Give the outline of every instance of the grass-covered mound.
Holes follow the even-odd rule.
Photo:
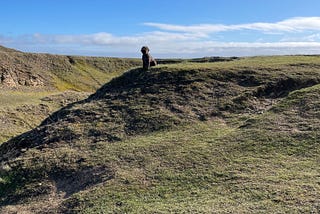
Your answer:
[[[137,59],[97,57],[73,56],[54,55],[50,54],[28,53],[22,52],[0,46],[0,88],[11,89],[25,89],[25,87],[40,90],[54,90],[54,89],[62,91],[66,90],[87,91],[93,91],[100,87],[103,83],[120,74],[125,70],[138,66],[142,63]]]
[[[147,72],[136,69],[129,71],[105,85],[87,99],[67,106],[51,115],[37,128],[0,145],[0,202],[3,212],[28,211],[37,213],[72,212],[94,213],[105,212],[155,213],[184,212],[194,213],[267,212],[316,212],[319,208],[320,185],[319,181],[319,110],[320,56],[285,56],[248,58],[230,62],[208,63],[185,63],[158,66]]]
[[[116,76],[120,75],[125,71],[134,67],[140,66],[140,59],[135,59],[96,57],[68,56],[45,54],[35,54],[22,52],[0,46],[0,139],[0,144],[5,141],[11,138],[34,128],[44,119],[53,112],[69,103],[81,100],[87,97],[91,93]]]

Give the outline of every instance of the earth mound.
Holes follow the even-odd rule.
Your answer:
[[[138,171],[133,176],[144,176],[138,170],[148,171],[143,155],[129,155],[121,156],[116,144],[142,136],[149,136],[156,133],[172,130],[178,130],[182,127],[209,121],[223,121],[235,130],[233,135],[217,138],[222,142],[230,141],[232,145],[247,152],[241,145],[254,140],[261,142],[262,149],[266,131],[271,130],[269,138],[275,144],[280,135],[290,127],[286,135],[295,140],[311,133],[317,133],[316,125],[319,124],[318,97],[320,78],[320,68],[312,62],[301,65],[291,58],[284,62],[272,59],[265,64],[251,65],[252,61],[246,62],[223,62],[219,64],[205,63],[201,64],[165,65],[153,68],[149,71],[133,69],[107,83],[86,99],[70,104],[54,113],[44,120],[40,126],[8,141],[0,146],[1,177],[0,188],[1,192],[0,205],[25,204],[30,200],[45,200],[49,197],[56,200],[52,207],[61,211],[80,206],[80,201],[72,197],[78,193],[117,180],[120,172],[118,167],[123,163],[135,166]],[[182,173],[187,162],[166,163],[150,144],[144,155],[152,154],[165,165]],[[96,157],[109,156],[98,151],[99,147],[110,147],[110,160],[100,163]],[[217,181],[232,179],[232,172],[226,174],[212,173]],[[205,162],[209,157],[209,152],[196,157]],[[273,125],[278,123],[277,116],[282,120],[281,129],[275,129]],[[311,121],[315,124],[305,130],[302,125]],[[157,181],[162,178],[153,175],[152,179],[147,177],[142,179]],[[304,105],[308,98],[314,101],[309,105]],[[273,136],[273,132],[279,134],[278,138]],[[122,202],[117,202],[117,206],[122,206]],[[174,150],[174,143],[169,147]],[[123,184],[130,184],[130,179]],[[320,60],[315,56],[314,61]],[[161,147],[163,151],[170,152]],[[231,145],[226,144],[226,149]],[[230,149],[234,152],[241,151]]]

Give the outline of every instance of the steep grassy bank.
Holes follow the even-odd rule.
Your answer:
[[[310,213],[319,211],[320,186],[319,182],[319,131],[320,117],[319,113],[320,56],[284,56],[248,58],[230,62],[208,63],[187,63],[158,66],[147,72],[136,69],[131,70],[103,86],[87,99],[68,105],[50,116],[38,127],[7,142],[0,146],[0,204],[4,213],[24,212],[37,213],[97,213],[102,212],[159,213],[182,212],[197,213],[250,213],[255,212],[278,213]]]
[[[98,57],[62,56],[58,55],[25,53],[10,49],[0,46],[0,143],[20,134],[36,127],[44,119],[53,112],[69,103],[84,99],[102,85],[123,72],[129,69],[140,65],[140,60],[136,59],[126,59]]]
[[[103,84],[114,77],[131,68],[140,65],[140,60],[136,59],[127,59],[100,57],[63,56],[63,55],[40,54],[26,53],[5,48],[0,46],[0,87],[5,88],[11,88],[30,87],[34,89],[51,90],[55,89],[62,90],[92,91],[97,89]]]

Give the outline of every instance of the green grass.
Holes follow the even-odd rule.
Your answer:
[[[13,210],[17,212],[30,211],[42,213],[45,209],[60,213],[316,213],[320,210],[319,156],[320,150],[319,73],[320,56],[281,56],[277,57],[252,57],[228,62],[206,63],[194,63],[184,62],[177,64],[156,66],[147,73],[135,68],[105,85],[87,100],[69,106],[54,114],[36,129],[10,141],[0,147],[1,156],[0,181],[0,204],[4,207],[1,211]],[[86,66],[82,60],[77,66]]]
[[[1,102],[0,103],[0,109],[11,108],[15,108],[20,105],[23,104],[38,104],[40,99],[41,98],[45,96],[50,94],[50,92],[35,92],[29,91],[31,92],[19,91],[5,90],[1,90],[0,95]]]
[[[13,82],[14,87],[6,85],[1,85],[0,100],[0,144],[9,139],[30,130],[40,124],[42,120],[47,117],[56,110],[71,102],[84,98],[89,94],[83,95],[85,93],[92,93],[99,87],[113,78],[120,75],[127,70],[133,67],[140,65],[140,60],[136,59],[128,59],[97,57],[65,56],[45,54],[33,54],[13,51],[2,48],[6,52],[0,53],[0,62],[3,62],[5,66],[3,72],[11,72],[9,76],[16,77],[9,81]],[[43,85],[35,87],[20,85],[30,81],[30,76],[38,81]],[[55,97],[54,100],[48,101],[41,100],[51,96]],[[76,91],[80,93],[73,94],[69,91]]]
[[[108,163],[115,168],[115,177],[111,181],[88,192],[81,192],[73,196],[79,203],[75,208],[81,213],[95,213],[102,209],[107,213],[119,212],[140,213],[169,213],[173,212],[184,213],[209,213],[213,212],[222,213],[236,212],[241,213],[261,212],[272,213],[290,213],[314,212],[320,207],[317,199],[320,193],[320,185],[318,181],[319,167],[317,163],[320,146],[315,141],[300,142],[289,136],[270,132],[253,132],[249,134],[245,131],[229,127],[222,123],[210,123],[202,123],[175,131],[160,133],[147,137],[141,137],[114,145],[102,144],[96,149],[101,152],[96,161],[102,163]],[[312,145],[312,149],[302,155],[300,151],[305,151],[306,144]]]
[[[18,110],[21,110],[28,105],[37,106],[40,104],[40,98],[49,94],[46,92],[26,92],[18,91],[2,90],[0,93],[0,116],[1,120],[0,129],[0,143],[3,142],[20,133],[22,133],[34,127],[35,127],[34,120],[39,121],[40,117],[43,119],[44,117],[40,115],[35,115],[29,114],[32,112],[26,112],[24,113]],[[30,108],[29,111],[33,111]]]
[[[0,125],[0,144],[8,140],[13,137],[23,133],[32,129],[39,125],[39,124],[53,112],[57,110],[63,106],[71,102],[86,98],[88,95],[88,93],[82,92],[75,92],[67,91],[63,92],[53,91],[47,91],[27,89],[24,91],[20,89],[18,90],[13,90],[3,89],[0,93],[0,116],[1,120]]]
[[[69,60],[71,63],[69,70],[60,68],[56,70],[52,70],[54,84],[57,89],[61,91],[68,90],[85,91],[89,91],[93,92],[98,88],[105,83],[109,81],[113,78],[120,75],[125,71],[140,64],[140,61],[135,59],[122,59],[114,58],[92,57],[72,57],[68,56]],[[66,62],[63,63],[66,64]]]
[[[309,155],[299,155],[297,149],[306,146],[295,141],[291,142],[292,138],[285,140],[288,136],[263,132],[257,132],[249,134],[244,130],[229,126],[220,120],[211,122],[203,122],[170,131],[159,132],[145,136],[140,136],[116,143],[99,142],[94,145],[89,145],[80,141],[76,145],[57,148],[53,154],[43,152],[39,153],[35,150],[30,150],[26,158],[36,156],[37,160],[41,160],[42,167],[25,162],[26,167],[38,171],[49,170],[48,166],[52,165],[52,160],[56,164],[73,163],[80,157],[84,158],[83,167],[102,167],[112,171],[112,178],[103,183],[84,191],[78,192],[64,202],[68,209],[80,213],[97,213],[101,212],[110,213],[170,213],[174,212],[183,213],[228,213],[232,212],[243,213],[259,212],[268,213],[294,213],[315,212],[319,207],[318,197],[320,193],[320,185],[318,181],[319,169],[318,163],[319,146],[309,151]],[[292,154],[292,148],[297,152]]]

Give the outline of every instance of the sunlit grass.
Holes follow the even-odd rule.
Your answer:
[[[81,213],[96,213],[102,210],[107,213],[121,212],[140,213],[168,213],[172,212],[187,213],[208,213],[215,212],[219,213],[230,212],[249,213],[253,210],[257,212],[309,212],[317,210],[317,204],[313,204],[313,200],[320,194],[320,187],[317,181],[318,170],[316,158],[298,157],[283,153],[284,149],[288,151],[292,148],[287,146],[283,148],[283,144],[277,145],[280,150],[276,149],[266,153],[258,151],[264,142],[265,134],[267,134],[269,140],[278,141],[278,136],[271,133],[256,133],[249,136],[239,130],[218,121],[214,122],[200,123],[190,126],[182,127],[178,130],[158,133],[147,136],[136,137],[126,141],[113,144],[100,142],[92,151],[92,156],[87,156],[87,164],[107,165],[115,170],[115,175],[113,179],[88,191],[80,192],[73,196],[79,203],[74,209]]]
[[[50,118],[54,121],[40,127],[31,134],[11,142],[18,147],[19,156],[10,160],[0,168],[0,204],[22,204],[22,206],[37,206],[38,196],[43,201],[54,200],[48,204],[61,212],[92,213],[317,213],[320,207],[319,158],[320,149],[319,138],[319,84],[319,67],[320,61],[318,56],[281,56],[277,57],[250,57],[227,62],[205,63],[183,63],[157,66],[144,73],[136,69],[113,81],[110,88],[104,87],[98,91],[97,97],[91,97],[91,101],[76,104],[66,108]],[[32,102],[39,103],[43,94],[29,94],[30,100],[21,97],[19,92],[15,92],[10,106]],[[81,70],[78,74],[85,80],[90,74],[100,75],[87,66],[84,60],[75,65]],[[66,77],[65,85],[60,89],[74,88],[76,82],[71,75]],[[286,87],[281,87],[289,78],[295,86],[286,91]],[[280,96],[273,95],[273,86],[285,92]],[[264,102],[268,102],[263,110],[255,110]],[[271,89],[269,93],[259,94],[258,91]],[[10,103],[10,95],[2,97]],[[80,90],[85,90],[85,85],[78,85]],[[35,134],[39,134],[39,139],[33,140]],[[115,141],[109,140],[108,136],[114,137]],[[29,196],[34,193],[35,199]],[[8,152],[13,151],[10,146]],[[214,98],[221,95],[219,99]]]
[[[0,109],[8,108],[14,108],[22,104],[38,104],[40,103],[40,99],[44,97],[53,93],[53,92],[44,91],[40,92],[32,91],[24,91],[18,90],[20,91],[8,90],[1,90],[0,93]]]

